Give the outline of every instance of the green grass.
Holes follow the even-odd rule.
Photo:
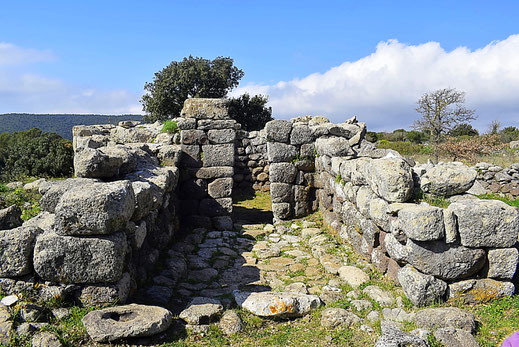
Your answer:
[[[4,185],[0,185],[0,209],[6,208],[13,205],[17,205],[22,211],[22,219],[26,221],[35,216],[40,212],[40,207],[39,202],[41,195],[36,191],[27,191],[22,188],[10,189]],[[28,207],[24,207],[25,204],[28,203]]]
[[[512,200],[506,197],[491,193],[487,194],[479,195],[477,195],[478,198],[483,199],[499,200],[511,206],[515,207],[519,207],[519,199]]]
[[[477,321],[481,323],[478,327],[477,331],[475,335],[478,342],[482,347],[487,346],[498,346],[506,337],[519,329],[519,294],[512,297],[508,297],[496,299],[489,303],[475,306],[471,310],[475,315]]]

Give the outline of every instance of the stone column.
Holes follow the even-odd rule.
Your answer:
[[[181,208],[185,217],[184,221],[193,226],[199,226],[208,228],[225,229],[232,229],[232,221],[230,217],[232,210],[232,196],[235,152],[234,145],[236,134],[236,121],[229,118],[225,99],[194,98],[185,101],[180,117],[195,121],[192,129],[181,129],[181,145],[183,153],[181,162],[182,180],[180,187]]]

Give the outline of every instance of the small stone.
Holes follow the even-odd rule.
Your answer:
[[[17,302],[19,300],[17,296],[15,295],[11,295],[4,297],[0,302],[0,303],[7,307],[11,306]]]
[[[35,347],[61,347],[62,345],[58,338],[54,333],[48,332],[40,332],[33,337],[32,342],[32,346]]]
[[[344,309],[340,308],[328,308],[323,311],[321,317],[321,326],[332,329],[337,327],[346,328],[352,325],[361,321],[359,317],[352,313]]]
[[[290,292],[302,294],[308,294],[308,290],[306,285],[304,283],[300,282],[296,282],[290,284],[285,287],[285,292]]]
[[[400,308],[384,308],[382,311],[385,320],[400,322],[407,321],[412,321],[414,317],[414,314],[410,314]]]
[[[208,324],[215,320],[223,311],[223,307],[220,301],[216,299],[204,297],[195,297],[189,304],[186,309],[185,309],[180,313],[179,317],[184,320],[189,324],[194,325],[199,325]]]
[[[393,305],[394,301],[393,297],[387,292],[383,290],[379,287],[374,285],[367,286],[369,287],[364,288],[363,292],[369,296],[372,299],[379,303],[380,305],[385,306],[389,306]]]
[[[293,293],[257,292],[253,293],[247,292],[235,291],[233,292],[237,305],[258,316],[265,317],[286,317],[301,316],[320,306],[321,303],[319,297],[315,295],[308,295]]]
[[[370,301],[366,300],[352,300],[351,303],[354,308],[358,311],[368,310],[372,308],[373,304]]]
[[[358,268],[353,266],[342,266],[338,271],[340,278],[350,285],[354,288],[356,288],[370,280],[370,276]]]
[[[424,340],[416,336],[405,333],[401,331],[395,323],[383,321],[381,325],[382,334],[375,345],[375,347],[398,347],[402,346],[417,347],[428,347],[429,345],[426,340]]]
[[[380,320],[379,312],[374,310],[373,309],[366,317],[366,319],[372,323],[376,322],[376,321]]]
[[[236,312],[232,311],[226,311],[220,320],[219,325],[220,328],[224,334],[228,336],[232,335],[241,331],[242,327],[242,322],[240,318]]]

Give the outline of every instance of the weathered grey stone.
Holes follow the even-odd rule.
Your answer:
[[[231,217],[229,216],[217,216],[212,218],[212,221],[214,229],[224,231],[229,231],[233,230],[233,221]]]
[[[200,158],[200,146],[198,145],[181,145],[182,154],[181,158],[181,162],[182,166],[193,168],[197,168],[202,166],[202,162]]]
[[[384,308],[383,307],[382,312],[384,319],[388,321],[401,322],[407,321],[410,322],[412,321],[414,317],[414,313],[407,313],[406,311],[399,307],[395,308]],[[401,297],[397,297],[400,298],[401,300]]]
[[[15,205],[0,210],[0,230],[4,230],[11,229],[21,226],[23,222],[21,218],[22,212],[20,208]]]
[[[401,331],[395,323],[383,321],[382,320],[381,325],[382,334],[375,345],[375,347],[399,347],[403,346],[410,347],[429,347],[428,343],[420,337],[405,333]]]
[[[236,312],[232,311],[226,311],[221,318],[219,323],[219,327],[225,335],[229,336],[239,332],[242,330],[242,323],[240,318]]]
[[[202,146],[203,159],[202,157],[203,167],[209,167],[234,166],[234,144],[221,144],[217,145],[206,145]]]
[[[297,170],[293,164],[289,163],[272,163],[269,167],[270,182],[275,183],[273,182],[282,183],[293,184],[295,180],[297,174]]]
[[[230,177],[234,176],[234,168],[229,166],[225,166],[223,167],[205,167],[197,169],[195,173],[196,177],[196,178],[207,179]]]
[[[265,127],[267,140],[269,142],[279,142],[288,143],[290,138],[290,134],[292,129],[292,125],[290,122],[283,120],[273,120],[266,123]]]
[[[395,202],[405,202],[411,197],[413,186],[412,170],[408,163],[401,158],[390,157],[386,158],[376,159],[367,161],[362,172],[367,183],[374,192],[379,196],[390,203]],[[362,163],[362,161],[357,162]]]
[[[90,306],[115,303],[121,304],[126,302],[131,288],[131,279],[129,274],[125,273],[121,279],[115,284],[105,285],[101,284],[95,285],[89,285],[82,288],[79,293],[78,300],[84,306]]]
[[[513,283],[509,282],[502,282],[487,278],[478,280],[472,279],[449,284],[448,293],[450,299],[469,304],[475,304],[484,303],[497,298],[504,297],[509,297],[513,295],[515,291],[515,287]]]
[[[384,243],[385,247],[389,256],[393,259],[398,262],[404,262],[408,261],[409,255],[409,248],[401,244],[392,233],[385,234]]]
[[[7,307],[3,305],[0,305],[0,344],[7,346],[11,345],[10,344],[13,333],[11,315]]]
[[[110,342],[125,338],[151,336],[164,331],[172,324],[172,316],[170,312],[162,307],[154,306],[148,306],[133,304],[129,305],[114,307],[93,311],[84,316],[82,322],[90,338],[97,342]]]
[[[397,213],[400,220],[402,229],[406,235],[408,237],[413,240],[420,241],[429,241],[441,239],[445,236],[445,229],[442,209],[424,204],[420,204],[403,208]]]
[[[216,299],[204,297],[197,297],[192,299],[186,308],[178,316],[189,324],[195,325],[208,324],[212,322],[218,318],[223,311],[223,307],[220,301]]]
[[[341,328],[347,328],[356,323],[360,323],[361,319],[353,313],[341,308],[327,308],[322,311],[321,317],[321,326],[325,328],[332,329],[340,327]]]
[[[519,252],[517,248],[505,248],[499,249],[489,249],[488,254],[489,268],[487,276],[490,278],[501,279],[512,279],[516,271],[517,266],[519,258]]]
[[[199,212],[201,215],[211,217],[230,214],[232,211],[232,198],[219,198],[217,199],[204,199],[200,201]]]
[[[200,119],[196,122],[198,123],[197,128],[201,130],[222,129],[234,129],[236,124],[236,121],[231,119],[224,120],[208,119]]]
[[[468,247],[495,247],[504,248],[513,246],[517,242],[519,231],[519,213],[517,209],[497,200],[463,200],[450,204],[448,208],[456,215],[461,244]]]
[[[93,183],[86,186],[77,186],[67,191],[61,198],[55,209],[56,213],[56,218],[57,232],[66,235],[80,235],[107,234],[123,230],[132,216],[135,206],[135,198],[133,189],[129,181],[117,181],[108,183]]]
[[[203,145],[208,144],[208,137],[206,133],[202,130],[192,129],[188,129],[190,130],[182,130],[181,133],[181,144],[186,145]]]
[[[447,287],[447,283],[434,277],[434,276],[422,274],[409,265],[407,265],[398,271],[398,279],[408,299],[416,306],[423,306],[442,301],[444,297]]]
[[[295,145],[299,145],[309,143],[313,141],[313,138],[312,133],[308,125],[294,125],[291,132],[290,137],[290,144]]]
[[[326,155],[332,157],[343,157],[348,156],[353,154],[348,140],[342,137],[331,137],[327,138],[317,138],[315,145],[316,150],[319,155]]]
[[[228,113],[226,100],[221,98],[191,98],[185,100],[183,108],[180,115],[182,117],[188,118],[203,119],[228,119]]]
[[[457,241],[458,237],[458,229],[456,217],[452,210],[447,209],[443,209],[442,208],[445,231],[445,242],[448,243],[453,243]]]
[[[62,345],[58,337],[54,333],[46,331],[36,333],[32,340],[32,346],[35,347],[61,347]]]
[[[419,271],[439,278],[445,280],[453,280],[465,278],[475,273],[481,269],[485,262],[485,251],[481,249],[474,249],[446,244],[442,241],[436,241],[420,242],[408,239],[407,244],[408,254],[407,261]]]
[[[232,127],[231,129],[209,130],[208,133],[208,137],[211,144],[215,144],[234,143],[234,141],[236,137],[236,132]]]
[[[414,321],[418,327],[434,330],[441,328],[453,327],[471,332],[475,330],[476,324],[474,315],[469,311],[454,307],[442,307],[440,308],[429,308],[416,312],[415,315]]]
[[[130,143],[145,143],[150,142],[159,134],[162,127],[159,123],[149,125],[144,125],[137,127],[132,127],[128,128],[119,126],[113,127],[110,131],[110,137],[117,143],[121,143],[125,144]],[[155,124],[159,125],[155,128]]]
[[[379,287],[374,285],[370,285],[363,289],[364,293],[377,302],[381,305],[384,306],[391,306],[394,302],[394,298],[387,292],[383,290]]]
[[[139,156],[135,150],[131,150],[125,146],[119,145],[118,146],[108,147],[104,147],[97,149],[86,148],[76,153],[74,157],[74,169],[77,177],[94,178],[110,178],[128,173],[134,170]],[[145,154],[145,152],[141,151],[141,155]]]
[[[39,191],[43,196],[40,200],[40,205],[42,210],[47,211],[53,213],[55,212],[55,208],[63,194],[72,188],[77,187],[86,186],[90,184],[98,181],[97,179],[83,178],[72,178],[61,181],[48,181],[40,186]]]
[[[338,273],[341,279],[347,283],[354,288],[356,288],[365,283],[369,281],[370,276],[360,269],[354,266],[343,266],[338,269]]]
[[[437,329],[434,333],[434,337],[445,346],[454,347],[480,347],[473,335],[469,332],[465,330],[451,327]]]
[[[272,202],[275,203],[288,203],[292,201],[293,197],[293,185],[284,183],[271,183],[270,187]]]
[[[159,148],[158,154],[157,152],[157,157],[159,161],[161,166],[178,166],[180,162],[182,154],[181,146],[177,145],[164,145]]]
[[[426,173],[420,178],[421,188],[424,192],[439,196],[449,196],[463,193],[470,189],[476,180],[477,172],[473,169],[466,166],[461,163],[440,163],[431,168],[427,169]]]
[[[319,297],[315,295],[306,295],[294,293],[260,292],[251,293],[249,292],[243,292],[235,290],[233,293],[237,304],[244,309],[260,317],[288,317],[301,316],[310,312],[311,310],[319,307],[321,303]]]
[[[158,134],[154,140],[153,143],[168,145],[172,145],[174,142],[175,134],[171,133],[164,132],[159,134]]]
[[[301,145],[300,152],[300,157],[303,158],[308,158],[314,160],[315,158],[316,153],[315,150],[315,145],[312,143],[308,143],[310,144],[305,144]]]
[[[290,203],[273,203],[272,206],[272,211],[275,217],[281,219],[287,219],[291,216],[291,212]]]
[[[37,274],[44,280],[66,283],[97,283],[104,282],[113,283],[118,281],[122,275],[127,247],[126,237],[122,232],[103,237],[93,238],[84,238],[58,235],[52,232],[48,232],[38,237],[34,249],[34,267]]]
[[[286,162],[290,162],[296,158],[298,152],[295,146],[282,143],[269,142],[267,145],[267,150],[268,160],[272,163]]]
[[[220,178],[216,179],[208,185],[208,193],[210,197],[215,198],[223,198],[230,197],[232,193],[233,183],[233,179],[231,178]]]
[[[0,232],[0,277],[10,277],[21,276],[30,273],[32,270],[32,249],[33,249],[36,236],[41,232],[39,228],[22,226],[17,228]]]

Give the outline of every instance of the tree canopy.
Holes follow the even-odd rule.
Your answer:
[[[153,81],[144,85],[145,93],[142,98],[141,102],[146,113],[145,120],[150,122],[177,117],[182,109],[185,99],[193,97],[220,98],[226,96],[228,92],[237,86],[245,73],[233,65],[234,60],[229,57],[218,57],[213,60],[190,56],[179,62],[173,61],[166,67],[155,74]]]
[[[268,121],[273,120],[271,107],[267,107],[268,97],[261,95],[256,95],[252,97],[247,93],[246,93],[236,98],[230,98],[228,103],[229,111],[229,116],[242,125],[242,129],[250,131],[263,129],[265,125]]]
[[[431,139],[434,143],[439,143],[443,135],[447,133],[457,125],[461,123],[465,123],[476,118],[474,115],[475,111],[464,107],[465,97],[465,93],[452,88],[444,88],[423,95],[418,101],[416,111],[422,115],[421,119],[415,121],[413,128],[422,131],[430,133]]]
[[[5,181],[14,180],[26,177],[67,177],[73,174],[73,151],[71,142],[54,133],[43,133],[40,129],[35,128],[25,131],[15,132],[11,134],[7,133],[0,133],[0,179]]]

